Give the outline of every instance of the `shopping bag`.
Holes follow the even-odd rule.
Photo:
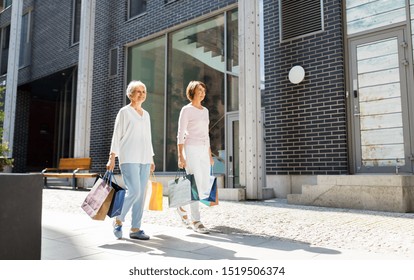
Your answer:
[[[196,183],[193,174],[184,174],[185,175],[179,176],[176,175],[176,179],[168,181],[168,202],[170,208],[182,206],[200,200],[198,192]]]
[[[215,176],[210,176],[211,182],[211,189],[209,194],[208,197],[207,197],[200,199],[200,202],[207,206],[214,206],[219,204],[218,196],[217,179]]]
[[[107,173],[103,176],[98,176],[96,181],[95,181],[94,185],[82,203],[81,207],[92,219],[97,220],[104,220],[108,212],[112,199],[114,192],[112,187],[107,183],[106,179]]]
[[[162,211],[163,209],[163,186],[161,182],[157,182],[155,177],[153,173],[152,173],[148,182],[147,191],[148,204],[145,205],[148,205],[148,210],[157,211]]]
[[[109,172],[109,176],[107,178],[107,182],[113,189],[114,194],[108,211],[107,216],[112,218],[113,217],[118,216],[121,214],[124,201],[126,192],[126,190],[117,184],[114,174],[111,172]]]

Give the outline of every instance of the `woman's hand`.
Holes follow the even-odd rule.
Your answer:
[[[214,161],[213,157],[210,156],[210,165],[213,166],[214,166]]]
[[[106,165],[106,169],[109,171],[113,171],[115,167],[115,156],[114,154],[110,154],[109,160],[108,161]]]
[[[178,166],[181,170],[182,169],[186,167],[186,162],[184,158],[183,157],[179,157],[178,160]]]
[[[153,163],[151,163],[150,167],[150,171],[153,172],[154,172],[155,168],[155,164]]]

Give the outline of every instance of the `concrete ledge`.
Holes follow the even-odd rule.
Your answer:
[[[219,200],[237,201],[241,201],[246,199],[246,193],[244,188],[224,188],[224,175],[218,175],[217,178],[217,183],[219,196]],[[161,182],[163,185],[163,194],[164,196],[168,196],[168,181],[175,179],[175,175],[158,175],[160,176],[156,176],[156,181]],[[124,183],[121,175],[116,175],[116,179],[118,184],[124,187]]]
[[[262,188],[262,199],[265,200],[275,198],[274,189],[269,187],[264,187],[266,188]]]
[[[289,194],[287,197],[288,203],[295,204],[319,206],[345,208],[380,211],[399,212],[414,212],[414,176],[408,175],[342,175],[340,176],[318,176],[317,181],[317,185],[302,185],[302,194]]]
[[[219,188],[218,190],[219,200],[228,201],[242,201],[246,200],[246,190],[243,188]]]

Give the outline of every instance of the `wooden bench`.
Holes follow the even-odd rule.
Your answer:
[[[90,178],[97,177],[99,173],[94,173],[86,172],[84,171],[89,171],[91,167],[91,158],[61,158],[59,161],[59,166],[56,168],[46,168],[42,170],[42,174],[44,178],[44,186],[47,187],[47,178],[53,177],[54,178],[65,178],[72,179],[72,184],[73,189],[77,189],[77,178]]]

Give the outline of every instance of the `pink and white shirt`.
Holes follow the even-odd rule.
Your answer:
[[[180,112],[178,124],[177,142],[178,144],[193,145],[205,145],[210,146],[209,129],[209,113],[208,109],[204,107],[201,109],[196,108],[190,103],[182,108]]]

